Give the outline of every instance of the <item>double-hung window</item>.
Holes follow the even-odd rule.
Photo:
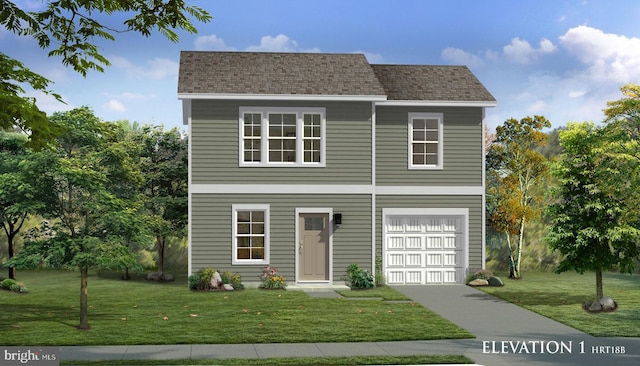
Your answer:
[[[408,142],[408,165],[409,169],[442,169],[443,165],[443,113],[409,113],[408,132],[409,137]]]
[[[269,205],[232,205],[232,249],[233,251],[232,264],[269,264]]]
[[[326,163],[325,108],[296,108],[274,107],[240,107],[240,139],[239,166],[309,166],[324,167]]]

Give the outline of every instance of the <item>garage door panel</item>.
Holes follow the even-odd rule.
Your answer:
[[[426,238],[426,249],[439,249],[443,248],[444,244],[444,238],[441,236],[436,236],[428,235]]]
[[[424,284],[423,279],[423,271],[421,270],[408,270],[410,271],[406,271],[406,275],[405,284]]]
[[[400,232],[405,232],[403,219],[399,217],[391,217],[387,219],[387,232],[391,233]]]
[[[407,253],[405,259],[406,257],[406,266],[413,267],[423,267],[424,265],[423,257],[423,253],[418,252],[420,253]]]
[[[385,220],[385,251],[384,255],[386,280],[390,284],[460,283],[463,279],[464,274],[465,252],[464,216],[442,216],[428,215],[420,216],[410,215],[404,216],[398,215],[396,216],[387,216]]]
[[[405,248],[408,250],[414,250],[419,249],[417,250],[423,249],[423,240],[424,240],[423,236],[408,236],[406,237]]]
[[[386,282],[389,284],[405,284],[404,277],[404,273],[406,273],[402,270],[388,270],[386,276]]]
[[[390,250],[399,250],[404,249],[405,236],[400,236],[388,235],[386,239],[387,248],[385,249]]]

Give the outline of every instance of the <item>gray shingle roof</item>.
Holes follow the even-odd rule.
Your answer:
[[[424,101],[449,101],[496,102],[494,98],[466,66],[398,65],[370,65],[363,54],[293,53],[181,51],[178,87],[178,94],[247,95],[288,95],[385,97],[389,100]]]
[[[495,102],[495,99],[466,66],[405,65],[370,65],[383,86],[389,100],[415,100],[438,101],[472,101]]]
[[[370,96],[384,96],[385,93],[363,54],[289,53],[239,52],[205,52],[183,51],[181,55],[178,88],[178,93],[230,94],[303,95]]]

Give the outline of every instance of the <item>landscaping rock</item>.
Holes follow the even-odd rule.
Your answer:
[[[588,308],[589,311],[593,312],[597,312],[602,311],[602,306],[597,302],[593,302]]]
[[[147,274],[147,280],[154,281],[174,281],[174,276],[170,274],[161,272],[151,272]]]
[[[504,284],[500,278],[498,277],[493,276],[488,279],[488,285],[491,286],[504,286]]]
[[[489,284],[490,283],[486,280],[482,279],[476,279],[468,283],[469,286],[488,286]]]
[[[230,284],[223,284],[223,289],[227,291],[233,291],[234,289],[234,287]]]
[[[220,274],[216,271],[213,275],[211,281],[210,286],[211,284],[211,288],[215,289],[219,289],[223,284]]]
[[[616,309],[617,305],[615,301],[610,297],[603,297],[600,301],[599,303],[602,307],[602,311],[612,311]]]

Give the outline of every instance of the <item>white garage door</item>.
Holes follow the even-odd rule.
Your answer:
[[[390,215],[385,218],[383,251],[386,280],[388,284],[439,284],[460,283],[464,282],[465,262],[466,255],[465,215]]]

